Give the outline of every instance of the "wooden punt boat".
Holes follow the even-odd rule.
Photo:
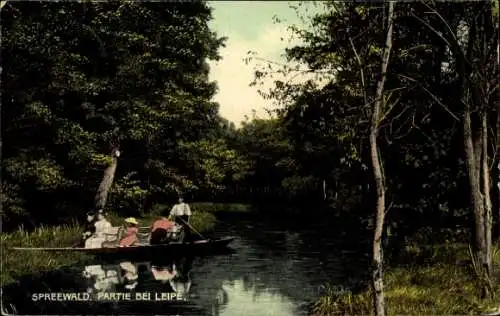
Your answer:
[[[92,248],[70,247],[65,247],[53,248],[49,247],[43,248],[16,247],[11,249],[22,251],[34,251],[57,252],[76,252],[85,253],[93,255],[135,255],[139,254],[148,256],[149,255],[191,255],[204,254],[221,250],[223,250],[236,238],[232,237],[226,237],[218,239],[207,239],[195,241],[190,243],[172,242],[167,244],[153,245],[143,244],[127,247],[114,247]]]

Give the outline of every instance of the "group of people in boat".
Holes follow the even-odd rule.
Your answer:
[[[82,236],[82,241],[80,246],[87,248],[114,247],[114,246],[125,247],[135,246],[139,241],[139,222],[134,217],[125,218],[123,226],[119,227],[114,227],[107,219],[103,210],[98,210],[95,214],[91,213],[87,214],[87,218],[85,230]],[[152,223],[149,233],[149,244],[154,245],[166,243],[172,241],[191,242],[191,227],[189,223],[190,216],[192,215],[189,205],[180,197],[177,204],[174,205],[168,216],[162,216]]]

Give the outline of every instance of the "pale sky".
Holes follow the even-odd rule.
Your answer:
[[[222,60],[218,62],[211,62],[210,79],[218,82],[219,92],[213,99],[220,104],[220,114],[224,117],[238,126],[245,118],[245,114],[252,118],[252,110],[255,110],[257,117],[268,117],[265,108],[272,108],[272,102],[264,99],[257,93],[257,87],[248,87],[254,77],[255,65],[262,61],[256,61],[247,65],[243,60],[247,55],[248,51],[255,51],[258,57],[280,62],[284,62],[282,55],[286,47],[291,47],[290,43],[300,43],[297,39],[291,41],[291,32],[286,29],[291,24],[303,25],[293,8],[289,7],[290,3],[283,1],[214,1],[209,3],[213,10],[213,19],[209,26],[220,36],[228,37],[225,48],[221,48],[220,53]],[[274,23],[273,16],[279,17],[283,23]],[[320,10],[310,5],[306,5],[312,12]],[[270,88],[272,83],[269,79],[265,84]],[[292,4],[297,5],[297,1]]]

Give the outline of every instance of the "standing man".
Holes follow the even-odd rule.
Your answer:
[[[192,214],[189,205],[185,203],[182,197],[179,197],[178,204],[174,205],[170,213],[169,218],[174,218],[175,222],[183,227],[184,233],[184,239],[183,241],[187,242],[191,242],[191,230],[189,224],[189,219]]]

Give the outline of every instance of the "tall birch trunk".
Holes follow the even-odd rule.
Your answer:
[[[383,99],[384,87],[391,49],[392,49],[392,38],[394,7],[395,5],[393,1],[389,2],[388,27],[385,46],[383,52],[381,67],[381,76],[377,84],[375,101],[372,113],[370,133],[369,139],[370,143],[370,151],[377,196],[376,207],[376,216],[375,229],[373,243],[373,267],[372,275],[373,297],[373,303],[374,311],[376,316],[385,316],[384,282],[383,284],[383,255],[382,240],[384,228],[385,212],[385,188],[381,160],[378,153],[378,147],[377,140],[378,136],[380,115]]]
[[[118,160],[120,153],[118,150],[114,150],[112,156],[112,161],[110,165],[104,171],[102,180],[98,188],[95,198],[95,206],[96,210],[103,209],[106,204],[108,195],[113,182],[117,166]]]
[[[483,140],[483,136],[474,139],[472,133],[471,110],[469,102],[466,99],[463,122],[464,126],[464,139],[465,151],[467,170],[475,219],[474,245],[474,249],[480,264],[479,278],[484,279],[488,277],[488,272],[487,268],[488,264],[486,222],[484,197],[481,193],[481,176],[484,172],[480,172],[483,168],[481,162],[484,147],[479,145]],[[483,290],[483,296],[488,296],[489,292],[488,287],[484,283]],[[482,135],[482,127],[480,130]]]
[[[498,160],[497,169],[497,178],[498,176],[497,183],[497,199],[498,197],[497,204],[499,215],[499,219],[500,217],[500,159]],[[499,221],[500,223],[500,220]]]
[[[491,188],[490,183],[490,175],[488,161],[488,121],[487,108],[485,108],[482,118],[482,160],[483,182],[483,189],[485,220],[485,249],[486,271],[489,277],[491,275],[492,267],[492,206],[490,192]]]
[[[495,147],[495,151],[494,156],[496,157],[497,165],[497,171],[492,173],[494,174],[496,173],[496,183],[497,188],[496,190],[497,198],[498,220],[500,224],[500,101],[499,103],[500,95],[500,88],[497,87],[495,92],[497,97],[495,103],[497,117],[496,118],[496,128]],[[497,55],[496,64],[497,70],[500,70],[500,40],[497,40]],[[500,36],[500,16],[497,16],[496,23],[496,28],[497,36]],[[500,0],[497,0],[497,7],[500,12]],[[498,235],[500,236],[500,226]]]

